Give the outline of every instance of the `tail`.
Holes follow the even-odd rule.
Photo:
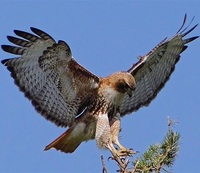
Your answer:
[[[75,151],[77,147],[81,144],[81,142],[85,141],[85,135],[86,131],[85,133],[86,124],[84,123],[79,123],[75,126],[70,128],[65,132],[62,134],[56,139],[48,145],[46,146],[44,150],[48,150],[52,148],[56,148],[54,149],[59,150],[66,153],[71,153]]]

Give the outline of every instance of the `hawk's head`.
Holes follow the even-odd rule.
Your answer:
[[[134,78],[130,73],[126,72],[118,72],[120,73],[116,73],[116,77],[115,88],[118,92],[122,93],[126,93],[130,96],[128,97],[131,97],[133,92],[135,89],[136,83]]]
[[[127,93],[129,96],[130,97],[131,97],[136,85],[135,79],[134,78],[130,73],[126,72],[118,72],[116,73],[115,73],[111,75],[106,78],[104,78],[103,83],[112,88],[113,90],[118,92],[119,93],[123,93],[123,94]]]

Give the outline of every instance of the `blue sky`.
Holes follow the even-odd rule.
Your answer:
[[[196,16],[193,24],[200,23],[200,1],[81,1],[13,1],[5,0],[0,2],[0,19],[1,23],[0,36],[0,44],[6,44],[10,43],[6,39],[6,35],[14,35],[12,30],[15,29],[30,31],[29,27],[33,26],[44,30],[57,40],[61,39],[67,42],[70,46],[76,60],[92,72],[99,76],[106,76],[114,72],[121,70],[127,70],[133,63],[137,61],[137,56],[144,55],[150,50],[166,36],[171,37],[178,30],[182,23],[184,14],[188,13],[188,24],[193,16]],[[109,157],[109,152],[97,149],[95,141],[91,141],[82,144],[74,154],[66,154],[52,150],[46,152],[42,151],[45,146],[64,131],[65,129],[59,128],[39,115],[34,109],[29,101],[23,95],[14,84],[12,79],[9,73],[3,65],[0,65],[0,72],[1,94],[0,101],[1,105],[0,114],[0,172],[10,173],[23,172],[30,173],[34,172],[41,173],[46,172],[50,173],[83,172],[101,172],[102,170],[100,159],[100,155],[103,154],[105,158]],[[167,115],[179,122],[173,129],[181,133],[181,140],[180,151],[173,167],[172,172],[199,172],[200,134],[200,92],[199,88],[200,80],[200,53],[199,49],[200,41],[199,39],[190,44],[188,49],[183,53],[181,61],[177,64],[176,69],[170,80],[154,101],[146,108],[142,108],[137,112],[127,116],[122,119],[122,126],[121,141],[124,146],[135,149],[143,153],[147,148],[151,144],[157,143],[162,140],[167,130]],[[116,168],[112,161],[106,162],[107,167],[110,172],[114,172]],[[0,50],[0,59],[11,58],[13,56]],[[192,36],[200,35],[200,26],[189,35]]]

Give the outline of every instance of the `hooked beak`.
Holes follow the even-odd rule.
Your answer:
[[[132,97],[134,89],[130,87],[128,88],[126,89],[128,90],[126,90],[129,97],[130,99]]]
[[[126,91],[130,99],[132,97],[134,90],[135,92],[136,85],[135,84],[133,85],[127,85],[130,87],[127,87]]]

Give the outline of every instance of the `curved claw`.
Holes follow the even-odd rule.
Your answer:
[[[108,162],[110,159],[114,160],[114,156],[110,156],[109,158],[108,156]]]

